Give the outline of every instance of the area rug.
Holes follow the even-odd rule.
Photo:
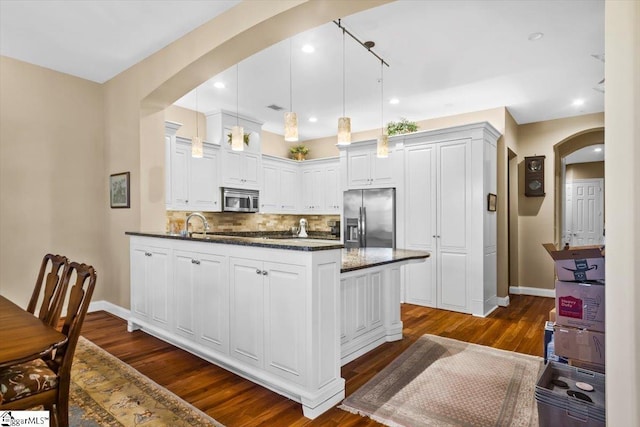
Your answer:
[[[74,427],[120,426],[223,426],[207,415],[149,379],[131,367],[84,338],[80,336],[72,367],[70,393],[70,425]]]
[[[535,385],[542,366],[541,358],[486,347],[431,335],[424,335],[367,383],[342,402],[341,409],[368,417],[388,426],[474,426],[539,426],[535,398]]]

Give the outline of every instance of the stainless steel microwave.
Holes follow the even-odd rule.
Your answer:
[[[222,188],[223,211],[228,212],[259,212],[259,192],[256,190],[249,190],[226,188]]]

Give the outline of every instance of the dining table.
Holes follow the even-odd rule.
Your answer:
[[[13,365],[45,355],[66,341],[67,337],[53,327],[48,325],[35,316],[6,298],[0,295],[0,368]]]

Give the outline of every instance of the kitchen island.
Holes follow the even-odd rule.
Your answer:
[[[305,417],[315,418],[344,399],[344,381],[340,375],[340,366],[385,342],[402,339],[402,323],[400,319],[400,265],[429,257],[426,252],[379,249],[344,250],[339,242],[325,240],[214,235],[187,237],[155,233],[129,232],[131,265],[131,313],[128,322],[129,331],[141,329],[235,373],[301,403]]]

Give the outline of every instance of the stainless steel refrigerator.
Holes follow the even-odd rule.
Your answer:
[[[349,190],[344,192],[344,244],[346,248],[363,247],[382,247],[395,248],[395,189],[388,189]]]

